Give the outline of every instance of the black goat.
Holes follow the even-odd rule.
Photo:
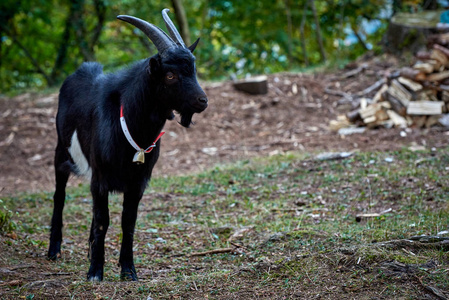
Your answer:
[[[206,95],[199,85],[196,78],[195,58],[192,53],[198,42],[187,48],[167,14],[168,9],[163,9],[162,14],[170,34],[169,36],[159,28],[147,22],[131,16],[116,17],[135,26],[144,32],[156,46],[158,54],[138,62],[123,71],[112,74],[103,74],[101,64],[91,62],[85,63],[73,74],[66,79],[60,90],[58,111],[56,122],[58,141],[55,153],[55,163],[56,186],[48,257],[55,260],[60,254],[62,235],[62,215],[65,199],[65,188],[71,172],[90,176],[93,202],[93,216],[89,240],[89,252],[90,266],[87,276],[88,280],[100,282],[103,278],[104,254],[104,241],[109,223],[108,196],[110,192],[124,192],[122,219],[123,237],[119,261],[121,268],[121,279],[137,280],[133,259],[133,238],[139,202],[150,179],[153,167],[158,159],[161,131],[166,121],[174,118],[173,110],[179,112],[181,116],[180,124],[189,128],[193,114],[202,112],[207,106],[208,101]]]

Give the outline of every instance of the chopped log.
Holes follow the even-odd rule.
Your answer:
[[[332,131],[337,131],[341,128],[347,127],[351,125],[346,116],[344,115],[339,115],[338,117],[337,115],[337,120],[331,120],[329,124],[329,129]]]
[[[421,84],[409,79],[405,77],[399,77],[398,80],[401,84],[410,90],[414,92],[418,92],[418,91],[422,90],[423,86]]]
[[[431,53],[427,51],[418,51],[415,55],[416,58],[422,61],[426,60],[431,59]]]
[[[418,62],[413,65],[413,69],[417,70],[424,73],[429,74],[433,72],[434,70],[434,66],[432,63],[426,62],[427,63],[422,62]]]
[[[347,120],[352,123],[355,123],[362,120],[360,114],[360,110],[358,109],[354,110],[353,110],[347,113],[346,116]]]
[[[397,12],[390,20],[388,27],[384,36],[384,40],[385,50],[390,53],[402,55],[404,52],[409,51],[415,53],[424,48],[424,44],[428,36],[437,32],[436,25],[439,21],[441,11],[430,11],[426,10],[410,14],[412,13]]]
[[[382,108],[377,111],[376,111],[375,115],[376,119],[376,122],[388,120],[389,118],[388,114],[385,112],[387,111]]]
[[[442,117],[439,115],[433,115],[429,117],[428,117],[426,121],[425,126],[427,128],[429,128],[437,124],[438,124],[439,120]]]
[[[388,120],[388,116],[385,111],[384,105],[380,103],[376,103],[370,105],[363,109],[359,110],[360,115],[363,120],[365,124],[375,123],[383,121]]]
[[[396,111],[391,110],[387,110],[387,113],[389,117],[393,122],[396,127],[407,127],[408,123],[406,119],[395,112]]]
[[[393,110],[397,113],[402,116],[405,116],[406,114],[406,108],[402,103],[402,102],[392,95],[391,95],[388,91],[384,93],[383,96],[390,104]]]
[[[426,79],[429,81],[437,81],[435,82],[441,81],[445,79],[449,78],[449,71],[442,71],[437,73],[429,74]]]
[[[425,124],[427,119],[427,116],[423,115],[424,116],[413,116],[412,119],[413,125],[418,128],[420,128],[424,127]]]
[[[442,63],[436,60],[430,59],[432,60],[427,60],[427,62],[425,63],[431,64],[433,68],[433,72],[440,72],[444,70],[444,65],[440,64]]]
[[[434,44],[433,47],[435,49],[441,51],[449,60],[449,49],[443,46],[438,44]]]
[[[430,35],[428,38],[429,43],[432,44],[439,44],[445,46],[449,45],[449,33],[444,33],[446,34],[438,34]]]
[[[356,93],[357,96],[364,96],[379,88],[381,86],[386,83],[386,79],[384,78],[382,78],[367,88],[360,92]]]
[[[387,100],[383,98],[382,94],[388,90],[388,85],[386,84],[384,84],[377,92],[373,98],[373,103],[381,102],[383,100]]]
[[[354,76],[357,75],[365,70],[368,66],[367,64],[362,64],[357,68],[349,71],[345,73],[340,77],[344,79],[346,78],[349,78]]]
[[[441,51],[442,50],[437,49],[433,49],[431,53],[430,58],[440,62],[443,66],[447,66],[448,62],[448,56],[444,55],[446,54]]]
[[[428,84],[425,84],[425,88],[427,89],[422,91],[424,92],[419,93],[418,98],[420,100],[439,101],[437,94],[438,90],[432,85]]]
[[[448,90],[444,90],[442,91],[442,95],[441,100],[445,102],[449,102],[449,87],[448,85]]]
[[[392,81],[389,88],[388,87],[387,93],[388,93],[397,99],[401,101],[401,102],[406,108],[412,98],[412,94],[405,88],[400,84],[398,80],[392,80]]]
[[[440,101],[426,101],[424,100],[420,101],[411,101],[407,107],[407,114],[412,115],[437,115],[442,114],[444,102]]]
[[[367,124],[375,123],[376,121],[377,120],[375,115],[371,115],[373,116],[370,116],[366,118],[363,119],[364,123]]]
[[[234,82],[233,85],[235,89],[251,94],[265,94],[268,92],[267,81],[267,76],[256,76],[258,77],[254,77],[240,80]]]
[[[408,78],[412,80],[415,80],[420,81],[425,80],[426,76],[424,72],[422,72],[419,70],[408,67],[405,67],[400,69],[400,76]]]

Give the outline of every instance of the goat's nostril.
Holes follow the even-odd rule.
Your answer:
[[[199,100],[198,101],[202,104],[207,104],[208,102],[208,101],[207,97],[201,97],[197,99]]]

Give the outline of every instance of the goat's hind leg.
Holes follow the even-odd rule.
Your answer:
[[[104,242],[106,233],[108,229],[109,223],[108,196],[108,192],[101,191],[97,182],[92,180],[91,185],[91,191],[93,199],[93,216],[91,228],[91,233],[89,239],[89,249],[90,267],[86,278],[90,281],[103,281],[104,265]]]
[[[59,141],[55,153],[55,159],[54,163],[55,171],[56,187],[55,192],[53,197],[54,201],[54,206],[52,218],[51,222],[51,226],[50,243],[48,253],[48,258],[52,260],[57,259],[61,252],[62,233],[63,221],[63,217],[62,217],[66,193],[65,191],[67,182],[69,178],[70,173],[70,169],[67,167],[65,165],[69,158],[66,151]]]

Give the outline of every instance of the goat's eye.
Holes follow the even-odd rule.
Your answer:
[[[167,80],[172,80],[176,77],[175,76],[172,72],[168,72],[166,75]]]

